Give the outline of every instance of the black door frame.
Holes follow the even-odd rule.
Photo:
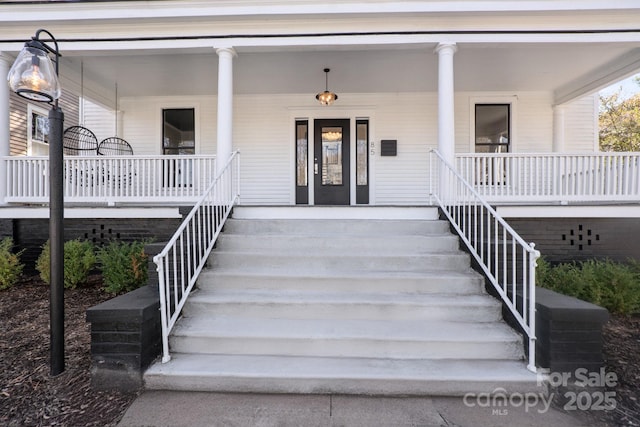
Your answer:
[[[350,161],[351,139],[351,119],[314,119],[314,168],[313,172],[314,178],[314,205],[351,205],[351,167]],[[322,151],[322,127],[342,127],[342,133],[341,155],[342,171],[342,183],[337,185],[322,185],[323,160]]]

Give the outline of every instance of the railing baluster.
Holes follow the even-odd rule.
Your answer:
[[[215,180],[215,156],[204,155],[188,156],[163,156],[65,156],[64,161],[64,181],[63,188],[66,201],[115,204],[116,203],[134,203],[159,201],[170,196],[172,202],[180,202],[195,203],[206,188],[203,183]],[[11,156],[3,158],[7,165],[7,202],[47,202],[49,189],[48,158],[29,156]],[[173,171],[178,175],[172,176]]]
[[[233,188],[233,175],[237,170],[239,159],[239,153],[235,151],[221,172],[209,185],[163,250],[153,258],[160,271],[168,263],[172,256],[173,274],[159,274],[159,288],[161,295],[161,313],[166,313],[166,321],[162,320],[163,363],[170,360],[168,337],[198,277],[233,206],[240,196]],[[186,163],[178,163],[170,161],[168,167],[181,169],[183,177],[172,184],[192,184],[197,188],[198,177],[191,174],[196,168],[195,165],[187,175]],[[173,303],[168,297],[169,289],[173,289],[175,296]],[[164,168],[161,175],[164,184],[171,183],[164,174]],[[176,252],[180,257],[179,263],[176,260]]]
[[[503,226],[502,231],[502,237],[503,241],[502,248],[503,259],[502,260],[502,270],[503,268],[502,277],[502,285],[504,293],[507,291],[508,281],[507,262],[508,258],[507,245],[507,231]]]
[[[431,154],[439,163],[439,170],[444,171],[448,176],[439,178],[434,195],[438,204],[470,251],[489,281],[500,296],[526,334],[529,340],[529,369],[535,372],[535,312],[531,307],[531,295],[535,287],[535,261],[540,255],[533,246],[524,241],[464,178],[444,160],[437,151],[432,150]],[[511,240],[512,275],[511,293],[509,296],[507,278],[507,240]],[[545,167],[543,162],[529,161],[526,169],[539,177],[541,167]],[[522,292],[517,293],[518,275],[518,247],[522,252],[522,263],[520,267]],[[473,233],[466,230],[471,222],[480,224],[480,231],[475,225]],[[441,185],[444,178],[449,182],[449,176],[456,182],[447,186]],[[475,243],[469,239],[471,235],[477,236]],[[490,173],[503,170],[499,167],[494,168]],[[489,174],[485,179],[494,179],[495,175]],[[446,195],[438,194],[439,191],[446,191]],[[467,217],[473,212],[473,220]],[[482,170],[487,171],[485,162]],[[475,209],[468,207],[471,202]],[[500,275],[500,265],[504,270]],[[500,236],[504,244],[500,245]]]
[[[474,189],[480,195],[490,202],[557,202],[578,201],[582,202],[621,201],[640,201],[640,153],[551,154],[478,153],[456,155],[456,162],[459,166],[459,173]],[[434,174],[433,180],[443,181]],[[437,166],[431,164],[430,169],[437,170]],[[432,184],[432,194],[437,191]]]

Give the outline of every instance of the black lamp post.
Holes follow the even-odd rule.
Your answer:
[[[48,116],[50,129],[49,146],[50,216],[49,226],[50,258],[50,372],[54,377],[65,370],[64,354],[64,230],[63,155],[63,127],[64,115],[58,104],[58,99],[62,93],[58,79],[60,55],[55,37],[47,30],[39,29],[31,40],[26,43],[10,70],[8,76],[9,85],[14,92],[26,99],[53,104]],[[48,35],[55,48],[52,48],[39,38],[41,33]]]

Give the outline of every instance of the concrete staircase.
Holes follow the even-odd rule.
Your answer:
[[[348,393],[378,395],[462,395],[472,392],[491,392],[500,387],[511,393],[537,390],[535,375],[525,369],[522,338],[501,321],[501,304],[483,292],[482,278],[470,268],[469,256],[458,249],[458,241],[433,208],[317,207],[265,208],[237,207],[210,258],[210,268],[203,272],[170,339],[172,359],[168,364],[155,364],[145,374],[146,388],[238,392],[303,393]]]

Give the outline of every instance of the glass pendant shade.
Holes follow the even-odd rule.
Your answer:
[[[54,63],[50,59],[46,51],[32,45],[26,45],[16,59],[8,74],[8,83],[12,91],[25,98],[39,102],[51,102],[57,99],[61,96],[61,90]]]
[[[326,91],[319,93],[316,95],[316,99],[322,104],[320,105],[326,106],[331,105],[334,101],[338,99],[338,96],[334,93],[329,91]]]
[[[338,99],[338,95],[328,90],[328,74],[330,71],[329,67],[324,69],[325,75],[325,91],[321,92],[316,95],[316,99],[320,102],[321,105],[326,106],[331,105],[334,101]]]

